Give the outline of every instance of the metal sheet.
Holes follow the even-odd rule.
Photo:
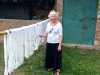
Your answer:
[[[97,9],[98,4],[98,0],[76,0],[78,1],[74,0],[64,0],[64,7],[63,18],[64,34],[64,41],[65,43],[78,44],[82,44],[93,45],[94,43],[95,31],[96,25]]]

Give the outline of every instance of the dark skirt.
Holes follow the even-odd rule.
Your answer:
[[[45,68],[47,69],[52,68],[54,70],[60,69],[61,67],[61,58],[62,54],[61,56],[62,52],[61,49],[59,52],[58,49],[59,43],[47,43],[46,46],[46,50],[45,63]]]

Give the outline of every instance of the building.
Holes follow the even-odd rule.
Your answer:
[[[57,0],[57,10],[62,14],[63,18],[64,34],[64,42],[68,44],[69,45],[78,45],[84,47],[100,48],[100,0],[76,0],[78,1],[74,0]]]
[[[60,12],[60,16],[62,16],[63,25],[64,31],[64,43],[66,43],[68,45],[72,45],[85,47],[100,48],[100,0],[76,0],[78,1],[74,0],[36,0],[36,3],[35,0],[8,0],[9,1],[5,0],[2,0],[0,3],[1,3],[0,7],[1,7],[5,4],[8,4],[9,7],[9,10],[13,6],[13,9],[15,7],[16,9],[17,10],[12,12],[14,13],[13,14],[16,14],[16,11],[18,15],[16,16],[11,15],[10,14],[12,13],[6,14],[6,15],[10,15],[10,16],[7,17],[10,18],[8,17],[14,18],[29,19],[30,19],[34,18],[34,14],[36,17],[36,14],[40,14],[41,8],[43,11],[43,13],[46,12],[45,15],[47,19],[47,16],[50,10],[54,9],[55,8]],[[1,16],[2,14],[0,10],[0,18],[6,18],[4,13],[3,12],[4,16]],[[37,9],[40,11],[38,12],[33,12],[38,10],[35,9]],[[21,14],[18,14],[18,9],[20,11],[19,13]],[[13,4],[10,7],[9,4]],[[30,2],[31,2],[33,3],[31,5]],[[16,7],[17,6],[18,6],[17,9]],[[14,6],[13,5],[17,5],[15,6]],[[31,1],[35,1],[33,2]],[[12,11],[8,11],[10,12]],[[23,13],[24,11],[24,15]],[[46,7],[48,8],[45,8]]]

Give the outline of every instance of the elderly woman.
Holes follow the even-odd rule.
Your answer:
[[[61,50],[62,36],[62,25],[59,20],[59,16],[58,12],[57,12],[53,10],[49,13],[48,18],[49,16],[49,21],[47,25],[46,32],[45,30],[46,42],[47,42],[46,45],[46,52],[45,61],[45,65],[46,69],[51,70],[49,69],[53,69],[55,74],[56,75],[60,75],[60,72],[59,74],[61,67]]]

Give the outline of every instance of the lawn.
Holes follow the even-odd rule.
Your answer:
[[[63,47],[65,46],[62,47],[63,52],[62,67],[61,71],[61,75],[100,75],[100,51],[84,49],[74,48]],[[28,59],[25,59],[25,61],[23,65],[21,66],[10,75],[53,75],[52,70],[51,72],[47,72],[44,68],[44,48],[40,47],[39,50],[35,51],[35,54]],[[1,52],[0,53],[1,53],[0,56],[0,62],[1,60],[0,67],[0,75],[2,75],[3,71],[3,49],[4,48],[0,47]],[[2,46],[1,44],[0,46]]]
[[[1,45],[0,43],[0,75],[3,75],[4,67],[4,54],[3,49],[4,51],[3,47],[2,43]]]

